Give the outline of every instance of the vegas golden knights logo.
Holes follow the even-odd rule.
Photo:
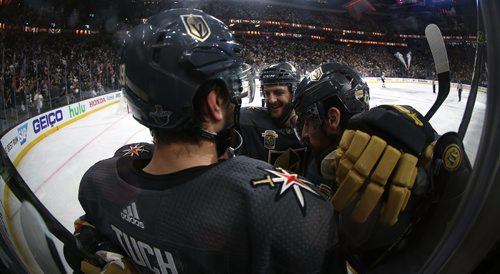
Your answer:
[[[362,89],[356,89],[354,93],[355,94],[355,98],[361,101],[365,101],[364,99],[365,93],[364,95],[364,90]],[[364,100],[361,100],[362,99]]]
[[[278,138],[278,133],[277,135],[276,131],[270,130],[265,130],[265,132],[260,135],[264,138],[264,147],[268,149],[274,149],[276,144],[276,138]]]
[[[318,68],[314,70],[310,73],[310,77],[311,81],[317,81],[322,78],[323,73],[321,67],[318,67]]]
[[[186,29],[187,34],[194,38],[195,39],[201,42],[205,41],[210,35],[211,33],[209,26],[201,15],[195,15],[191,14],[189,15],[181,15],[182,20]]]

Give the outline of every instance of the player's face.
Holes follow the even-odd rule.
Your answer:
[[[265,85],[263,89],[264,89],[264,94],[267,107],[272,118],[277,120],[281,120],[284,116],[288,114],[292,106],[291,103],[291,94],[287,85]]]
[[[304,117],[299,117],[299,122],[295,129],[298,136],[303,143],[310,149],[313,154],[313,156],[317,157],[321,155],[325,152],[332,147],[331,139],[326,135],[324,130],[322,130],[322,124],[317,116],[310,116],[308,115]]]

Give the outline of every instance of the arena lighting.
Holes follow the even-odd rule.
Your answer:
[[[395,46],[401,46],[406,47],[409,45],[406,43],[386,42],[370,41],[362,40],[344,39],[337,39],[339,38],[333,40],[344,43],[366,44],[372,45],[376,45]]]
[[[268,37],[283,37],[304,38],[308,38],[316,40],[326,40],[326,38],[321,36],[292,33],[272,32],[248,31],[230,31],[234,34],[241,35],[259,35],[257,36],[264,35],[268,40]],[[366,44],[375,45],[396,46],[400,46],[407,47],[408,45],[407,43],[387,42],[374,41],[366,40],[342,39],[337,38],[333,38],[334,41],[345,43]]]
[[[62,30],[59,28],[49,28],[47,31],[48,33],[53,34],[58,34],[62,33]],[[40,30],[42,32],[46,32],[41,29]]]
[[[348,11],[351,16],[358,20],[360,20],[364,12],[371,11],[371,12],[375,12],[376,10],[373,5],[372,5],[366,0],[354,0],[343,6],[348,10]]]
[[[270,25],[285,26],[289,27],[300,28],[304,28],[313,30],[317,29],[330,32],[339,32],[352,33],[366,35],[383,36],[387,34],[376,32],[370,32],[351,30],[339,29],[328,27],[324,27],[294,23],[283,22],[271,21],[252,20],[242,19],[229,19],[230,26],[234,26],[236,24],[249,24]]]
[[[469,35],[471,36],[444,36],[442,37],[446,40],[460,40],[471,41],[475,41],[477,40],[477,36]],[[424,35],[406,34],[398,34],[397,37],[404,38],[422,39],[426,39]]]
[[[80,30],[70,29],[50,28],[43,27],[24,25],[9,25],[4,23],[0,23],[0,29],[6,29],[16,31],[20,31],[36,33],[53,33],[51,34],[62,33],[81,34],[91,35],[92,34],[96,34],[100,32],[93,30]]]
[[[397,4],[401,6],[401,5],[412,4],[416,4],[422,1],[418,0],[397,0]]]
[[[367,0],[354,0],[350,2],[346,5],[347,10],[348,9],[356,8],[359,4],[362,4],[367,7],[373,12],[377,11],[376,10]]]
[[[23,30],[25,32],[36,33],[40,32],[39,31],[38,27],[35,27],[25,26]]]
[[[314,35],[309,35],[293,33],[272,32],[251,31],[231,31],[231,33],[239,35],[258,35],[256,36],[264,35],[268,40],[268,37],[284,37],[305,38],[310,38],[319,40],[323,40],[326,38],[325,37]]]

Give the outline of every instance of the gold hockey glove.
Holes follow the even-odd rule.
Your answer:
[[[348,129],[344,132],[338,149],[333,152],[335,160],[336,180],[339,187],[332,199],[332,203],[337,210],[341,211],[355,202],[351,217],[357,222],[361,223],[365,222],[377,205],[381,202],[380,223],[390,226],[396,224],[400,212],[405,209],[411,194],[411,190],[417,176],[418,167],[426,163],[425,159],[430,159],[432,155],[432,143],[434,139],[434,130],[421,114],[410,106],[383,105],[355,116],[349,121]]]

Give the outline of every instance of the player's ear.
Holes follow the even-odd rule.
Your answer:
[[[215,90],[211,90],[208,94],[207,97],[207,101],[208,113],[210,118],[216,121],[219,121],[223,119],[223,109],[221,100],[219,100],[217,92]]]
[[[326,117],[326,123],[325,123],[328,128],[328,130],[333,131],[333,132],[339,130],[341,114],[339,109],[335,107],[331,107],[327,110]]]

